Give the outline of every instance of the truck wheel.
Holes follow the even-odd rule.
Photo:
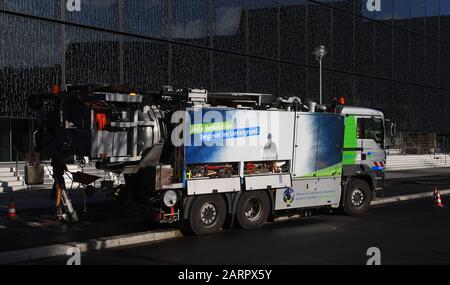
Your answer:
[[[354,179],[350,181],[348,190],[346,194],[345,212],[350,215],[361,215],[367,212],[368,208],[369,209],[372,198],[372,193],[369,185],[364,181],[360,179]]]
[[[259,191],[253,191],[249,192],[245,192],[241,197],[238,203],[237,207],[237,211],[236,215],[238,223],[242,228],[247,229],[256,228],[262,226],[264,222],[266,222],[269,215],[270,209],[270,203],[268,195],[266,193]]]
[[[190,212],[189,219],[190,228],[195,235],[199,235],[210,234],[215,233],[219,231],[223,225],[226,217],[226,204],[223,198],[219,195],[206,195],[196,197],[194,201]]]

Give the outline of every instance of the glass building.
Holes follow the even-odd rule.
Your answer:
[[[305,99],[319,100],[319,79],[318,64],[312,53],[316,46],[324,44],[330,51],[324,60],[324,103],[330,102],[333,97],[345,96],[349,104],[379,108],[405,132],[450,133],[450,112],[446,111],[450,103],[450,0],[188,0],[0,0],[0,161],[11,161],[15,159],[15,147],[26,153],[32,145],[31,136],[37,114],[28,107],[28,97],[49,92],[51,84],[99,83],[134,87],[157,88],[163,85],[206,88],[211,91],[237,91],[271,93],[281,96],[295,95]]]

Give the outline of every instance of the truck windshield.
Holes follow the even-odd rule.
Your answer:
[[[358,139],[372,139],[382,147],[384,146],[384,137],[383,124],[382,119],[378,118],[358,118],[358,131],[357,135]]]

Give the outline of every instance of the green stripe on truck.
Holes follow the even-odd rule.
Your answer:
[[[356,149],[357,145],[357,135],[356,130],[357,126],[356,119],[354,116],[346,116],[345,119],[344,143],[343,149]],[[344,150],[343,153],[343,165],[351,165],[355,164],[356,158],[357,155],[355,150]]]
[[[302,178],[321,177],[340,176],[342,173],[342,165],[343,164],[339,163],[326,168],[320,169],[315,172],[311,173],[301,176],[293,177],[296,178]]]

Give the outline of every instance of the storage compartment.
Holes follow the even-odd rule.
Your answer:
[[[267,188],[273,189],[285,187],[290,187],[292,186],[290,174],[282,174],[280,175],[275,174],[271,175],[267,175],[249,176],[245,177],[245,186],[246,190],[250,190],[269,189]]]
[[[261,162],[245,162],[244,165],[244,175],[251,175],[272,174],[285,173],[289,173],[289,161],[263,161]]]
[[[186,179],[207,178],[230,178],[239,175],[239,163],[227,163],[205,164],[195,164],[187,165],[186,170]]]
[[[208,179],[209,178],[203,179],[191,179],[187,181],[187,185],[188,195],[194,195],[205,194],[218,193],[229,192],[240,191],[241,189],[240,177],[236,177],[232,178],[228,178]]]

